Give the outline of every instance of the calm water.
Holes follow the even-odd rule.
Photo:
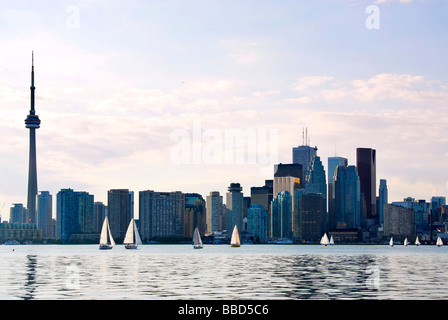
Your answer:
[[[108,251],[99,251],[97,245],[22,245],[18,246],[0,246],[0,299],[268,299],[448,299],[448,247],[422,246],[337,246],[327,247],[307,245],[244,245],[238,249],[226,245],[209,245],[200,250],[195,250],[189,245],[143,245],[137,250],[128,250],[119,245]]]

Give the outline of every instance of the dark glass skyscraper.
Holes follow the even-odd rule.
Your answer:
[[[31,84],[31,103],[30,110],[29,114],[25,120],[26,128],[30,130],[29,141],[29,161],[28,184],[27,206],[28,212],[27,222],[36,223],[36,198],[38,193],[37,178],[36,146],[36,131],[40,126],[40,121],[39,117],[35,113],[35,98],[34,75],[34,57],[32,57]]]
[[[362,214],[362,219],[371,219],[376,218],[377,214],[376,209],[376,150],[369,148],[357,148],[357,168],[360,181],[361,199],[362,203],[365,204]]]

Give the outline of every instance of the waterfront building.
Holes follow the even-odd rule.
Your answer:
[[[378,212],[379,226],[383,225],[384,221],[384,204],[388,204],[388,194],[387,181],[384,179],[380,179],[378,202],[378,209],[377,207]]]
[[[389,204],[384,204],[384,236],[387,239],[394,236],[394,240],[398,240],[403,241],[406,237],[409,240],[414,238],[415,236],[414,210],[411,208],[407,208],[400,206]]]
[[[223,231],[224,227],[224,217],[225,207],[223,203],[223,198],[218,191],[212,191],[206,198],[206,232],[204,233],[210,234],[216,231]]]
[[[13,205],[10,209],[10,217],[9,222],[12,223],[24,223],[24,221],[26,217],[26,208],[24,208],[23,204],[13,204]]]
[[[183,236],[183,221],[185,210],[185,194],[179,191],[171,192],[156,192],[152,190],[139,191],[139,207],[140,235],[143,241],[147,241],[155,237],[178,237]]]
[[[368,220],[372,220],[377,219],[376,204],[376,150],[369,148],[357,148],[356,159],[357,162],[356,165],[360,181],[361,201],[363,205],[362,216],[362,224],[367,227]]]
[[[392,205],[399,206],[412,209],[414,211],[414,215],[415,233],[421,236],[429,233],[430,228],[429,221],[430,203],[424,200],[420,200],[416,201],[413,197],[407,197],[400,201],[392,202]]]
[[[133,192],[128,189],[112,189],[108,191],[108,206],[107,204],[108,211],[107,213],[111,232],[113,237],[117,241],[124,239],[130,220],[134,217]]]
[[[305,187],[306,192],[311,193],[320,193],[326,202],[327,196],[327,186],[326,179],[325,170],[319,156],[315,155],[312,159],[307,170],[305,181]]]
[[[37,198],[37,225],[39,229],[42,229],[44,238],[54,238],[55,234],[54,235],[54,230],[52,220],[53,205],[52,196],[49,191],[41,191]]]
[[[282,191],[277,194],[273,199],[271,207],[271,219],[270,226],[271,230],[270,234],[272,239],[276,239],[287,238],[291,239],[293,234],[292,233],[292,227],[293,223],[292,218],[292,210],[293,198],[291,194],[287,191]]]
[[[313,158],[316,154],[318,149],[316,148],[318,147],[311,147],[307,145],[300,145],[302,146],[294,147],[292,151],[293,164],[300,164],[303,169],[305,171],[301,173],[300,179],[303,181],[305,179],[306,175],[306,170],[308,169],[311,162]]]
[[[243,226],[244,213],[243,212],[243,197],[242,188],[239,183],[231,183],[226,194],[226,229],[229,233],[234,228],[235,224],[240,232],[244,229]]]
[[[339,229],[357,229],[361,227],[361,206],[360,183],[359,177],[355,166],[338,166],[334,177],[333,186],[333,209],[332,213],[329,217],[329,226],[330,230]]]
[[[333,185],[334,179],[336,172],[336,168],[339,166],[347,167],[348,166],[348,162],[347,158],[339,157],[334,156],[336,157],[328,157],[328,174],[327,185],[328,189],[327,198],[327,204],[329,220],[331,220],[334,215],[334,194]]]
[[[13,240],[20,242],[20,243],[29,241],[33,242],[42,240],[43,236],[43,231],[37,228],[37,224],[33,223],[9,223],[5,222],[0,224],[0,243],[2,243]]]
[[[268,239],[268,214],[266,209],[261,205],[257,204],[253,204],[248,208],[247,217],[247,229],[248,233],[253,235],[254,239],[254,243],[266,243]]]
[[[319,242],[323,234],[327,232],[326,217],[326,202],[322,194],[310,193],[303,193],[300,200],[300,205],[298,229],[297,233],[298,235],[298,240],[302,242]]]
[[[98,233],[102,232],[101,231],[104,220],[107,214],[107,206],[102,202],[94,202],[94,221],[93,232]]]
[[[194,230],[197,226],[201,235],[204,235],[206,231],[206,203],[204,199],[201,194],[195,193],[185,193],[185,203],[184,224],[184,228],[183,233],[185,237],[193,237]]]

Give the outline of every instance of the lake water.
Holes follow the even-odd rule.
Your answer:
[[[265,300],[282,299],[448,299],[448,247],[424,246],[369,246],[355,245],[323,247],[316,245],[244,245],[239,248],[232,248],[227,245],[206,245],[202,250],[194,250],[191,245],[141,245],[138,250],[127,250],[121,245],[115,246],[112,250],[100,251],[97,245],[19,245],[15,246],[0,246],[0,299],[152,299],[261,299]]]

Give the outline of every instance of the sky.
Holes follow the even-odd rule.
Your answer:
[[[107,202],[107,190],[124,188],[134,191],[138,209],[138,192],[142,190],[195,192],[206,196],[211,191],[226,192],[230,183],[240,182],[245,196],[250,196],[250,187],[264,185],[265,179],[272,179],[274,163],[292,163],[292,148],[305,143],[318,147],[318,155],[327,169],[328,158],[335,155],[347,158],[350,165],[356,165],[356,147],[375,148],[377,157],[377,188],[381,179],[387,179],[390,203],[408,197],[429,200],[433,196],[448,196],[448,75],[445,64],[448,53],[446,17],[448,2],[443,0],[319,0],[315,1],[269,0],[130,0],[12,1],[0,0],[0,216],[7,221],[12,203],[26,203],[29,137],[24,121],[29,111],[31,54],[34,49],[36,100],[36,112],[41,120],[41,128],[37,130],[38,189],[52,192],[54,201],[59,190],[66,188],[92,193],[97,201]]]

